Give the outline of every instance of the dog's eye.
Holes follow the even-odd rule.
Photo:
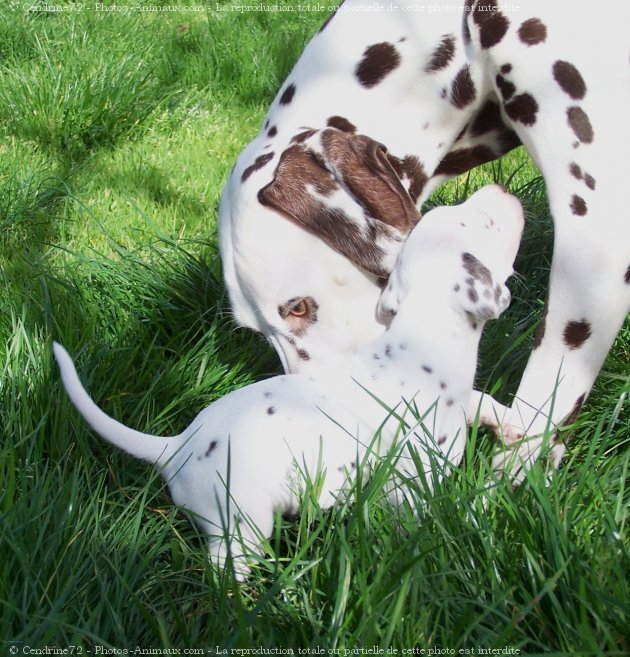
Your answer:
[[[289,314],[295,317],[303,317],[308,311],[308,307],[307,303],[305,299],[301,299],[289,310]]]
[[[312,297],[296,297],[291,299],[278,307],[278,313],[282,319],[286,321],[291,331],[294,335],[301,335],[306,331],[308,327],[317,322],[317,317],[318,305]]]

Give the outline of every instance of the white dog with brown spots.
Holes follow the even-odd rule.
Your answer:
[[[374,312],[379,295],[378,278],[387,276],[422,204],[440,183],[523,144],[544,176],[555,229],[549,292],[529,361],[509,410],[488,403],[487,418],[501,420],[506,438],[529,438],[497,456],[496,465],[519,481],[547,443],[556,466],[566,450],[558,429],[575,419],[630,308],[630,206],[627,201],[627,147],[630,142],[630,81],[629,48],[630,1],[614,0],[592,9],[568,0],[532,0],[514,4],[491,0],[416,0],[390,0],[386,3],[345,0],[314,36],[274,98],[258,135],[243,149],[228,180],[220,206],[219,227],[226,283],[237,322],[263,333],[277,350],[286,372],[306,372],[364,344],[382,331]],[[317,323],[305,323],[317,305]]]
[[[319,503],[324,509],[334,503],[338,494],[353,480],[354,471],[395,450],[398,470],[389,490],[392,501],[399,504],[404,493],[403,480],[418,480],[418,463],[426,472],[444,472],[461,461],[466,439],[467,408],[472,394],[479,338],[485,321],[498,316],[509,304],[510,294],[504,282],[510,276],[524,223],[520,203],[499,186],[487,186],[461,206],[437,208],[426,215],[407,240],[377,307],[386,328],[381,336],[334,365],[304,374],[284,375],[259,382],[224,396],[200,413],[186,430],[174,437],[155,437],[126,427],[100,410],[81,384],[71,358],[57,342],[53,347],[68,395],[87,422],[102,437],[132,455],[155,464],[167,482],[174,502],[191,512],[209,539],[209,558],[219,566],[224,565],[230,540],[238,536],[246,549],[234,557],[236,575],[242,578],[248,571],[245,554],[260,547],[260,539],[271,534],[274,511],[296,512],[306,476],[318,483]],[[406,447],[412,445],[418,457],[412,458]],[[401,434],[401,418],[407,422]],[[419,417],[408,411],[413,406]]]

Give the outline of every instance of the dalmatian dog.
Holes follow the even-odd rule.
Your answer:
[[[419,467],[425,470],[421,482],[444,474],[462,459],[466,437],[466,414],[474,380],[478,343],[484,322],[498,316],[509,305],[510,294],[504,282],[511,275],[524,221],[519,201],[497,185],[481,189],[463,205],[430,211],[408,238],[376,310],[387,326],[381,336],[339,361],[333,369],[315,374],[289,374],[264,380],[228,394],[201,412],[181,434],[166,438],[144,434],[124,426],[101,411],[82,386],[69,354],[56,342],[53,347],[68,395],[85,420],[103,438],[134,456],[155,464],[167,482],[174,502],[190,511],[208,537],[210,559],[221,568],[225,565],[231,538],[241,540],[246,551],[234,558],[235,573],[241,580],[248,572],[246,554],[260,550],[261,539],[272,533],[274,511],[296,513],[306,477],[312,482],[322,508],[330,507],[353,479],[358,467],[362,470],[395,449],[395,470],[387,492],[394,505],[403,503],[406,482],[418,479]]]
[[[630,216],[625,189],[628,170],[625,149],[630,143],[630,47],[626,28],[630,23],[630,3],[614,0],[588,9],[567,1],[530,0],[515,6],[487,0],[418,2],[392,1],[369,13],[361,0],[345,0],[311,40],[273,102],[259,134],[241,153],[226,185],[219,210],[219,232],[225,279],[236,321],[268,336],[287,372],[305,372],[335,363],[344,353],[355,351],[381,331],[375,309],[381,285],[392,269],[400,248],[419,218],[418,208],[442,182],[523,144],[545,177],[555,228],[554,249],[548,296],[523,379],[508,409],[484,395],[480,406],[481,418],[501,431],[511,449],[503,445],[495,463],[518,483],[546,446],[553,466],[560,463],[566,447],[558,429],[574,421],[630,308]]]

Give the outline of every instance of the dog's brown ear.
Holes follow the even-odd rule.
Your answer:
[[[347,134],[335,129],[327,129],[302,143],[296,143],[285,150],[281,157],[272,182],[260,190],[258,197],[262,204],[273,208],[301,225],[322,239],[330,246],[367,271],[381,277],[387,276],[394,266],[400,246],[420,217],[415,206],[388,157],[384,147],[368,137]]]
[[[332,171],[336,178],[351,194],[371,218],[408,234],[419,219],[419,213],[409,193],[402,185],[401,177],[410,175],[407,164],[389,157],[385,146],[366,136],[351,134],[334,129],[327,129],[322,131],[320,138],[321,148],[318,153],[328,170]]]

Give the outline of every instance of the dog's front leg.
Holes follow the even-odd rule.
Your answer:
[[[509,413],[504,415],[504,421],[513,428],[518,427],[526,438],[496,455],[495,468],[509,473],[516,484],[521,482],[530,466],[548,445],[551,464],[555,467],[560,463],[566,448],[559,429],[574,422],[617,334],[626,317],[630,304],[630,232],[627,218],[620,219],[620,207],[606,207],[605,200],[599,195],[603,211],[596,216],[596,199],[592,198],[593,214],[577,221],[575,216],[555,217],[556,232],[548,301],[538,331],[534,348]],[[614,244],[621,234],[624,246],[620,249]]]

